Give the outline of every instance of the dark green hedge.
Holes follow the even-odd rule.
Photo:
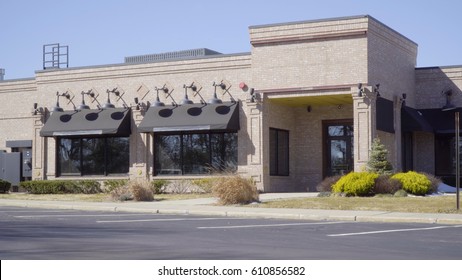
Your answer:
[[[11,183],[7,181],[0,179],[0,193],[7,193],[9,190],[11,186]]]
[[[87,180],[36,180],[34,181],[28,181],[20,182],[20,186],[27,190],[29,193],[36,194],[60,194],[73,193],[75,194],[80,193],[87,194],[100,193],[102,192],[99,181]]]

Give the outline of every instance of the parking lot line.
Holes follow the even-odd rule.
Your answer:
[[[182,221],[192,221],[213,220],[225,220],[238,219],[236,218],[232,218],[227,217],[223,218],[170,218],[164,219],[166,218],[154,219],[148,219],[128,220],[105,220],[95,221],[98,223],[120,223],[141,222],[161,222]]]
[[[247,228],[251,228],[272,227],[277,227],[296,226],[317,225],[335,224],[348,223],[350,222],[313,222],[311,223],[291,223],[271,224],[263,224],[245,225],[225,226],[217,226],[201,227],[197,227],[197,229],[228,229]]]
[[[351,233],[331,234],[330,234],[326,236],[333,237],[349,236],[362,235],[378,234],[385,233],[401,232],[418,231],[423,231],[440,229],[451,228],[457,228],[462,227],[462,225],[456,225],[454,226],[439,226],[431,227],[419,228],[401,229],[385,230],[377,231],[359,232]]]
[[[68,214],[48,215],[26,215],[14,216],[12,217],[19,218],[42,218],[55,217],[59,218],[64,217],[110,217],[129,216],[130,216],[151,215],[149,214],[144,214],[140,213],[136,214],[117,214],[113,213],[115,214],[92,214],[94,215],[86,214]]]

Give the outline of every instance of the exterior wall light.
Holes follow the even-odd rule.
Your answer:
[[[165,98],[169,98],[169,96],[172,100],[172,105],[176,107],[178,104],[174,99],[172,95],[171,95],[174,90],[174,89],[168,86],[166,85],[168,84],[164,84],[161,88],[155,87],[155,89],[157,92],[157,96],[154,106],[156,106],[156,102],[158,101],[157,106],[161,106],[166,105],[161,102],[160,102],[158,93],[160,92],[158,91],[163,91],[165,95]]]
[[[256,101],[256,94],[254,88],[250,88],[249,92],[250,96],[250,101],[251,103],[255,103]]]
[[[89,109],[91,108],[87,105],[85,103],[84,95],[86,94],[83,90],[81,93],[82,97],[82,101],[80,105],[77,108],[77,110],[82,110]]]
[[[455,105],[451,103],[452,95],[453,94],[452,89],[442,90],[442,94],[445,95],[446,99],[446,103],[442,108],[443,111],[447,111],[456,109],[456,107]]]
[[[362,83],[359,83],[358,86],[358,97],[362,97],[363,95],[363,91],[364,91],[362,87]]]
[[[111,90],[107,90],[108,93],[112,93],[116,96],[118,97],[118,100],[122,100],[123,104],[124,109],[125,108],[129,108],[128,104],[127,104],[123,98],[123,96],[125,93],[124,91],[120,92],[120,91],[117,87]]]
[[[226,85],[222,82],[221,82],[218,84],[214,82],[213,84],[214,88],[213,98],[212,98],[207,102],[210,104],[221,104],[222,102],[222,100],[217,97],[217,95],[216,91],[217,87],[219,87],[223,90],[226,90]]]
[[[156,93],[156,99],[153,104],[153,106],[157,107],[161,107],[166,105],[164,103],[160,101],[159,95],[159,91],[163,91],[164,93],[168,93],[168,89],[164,86],[161,88],[159,88],[155,87]]]
[[[62,96],[64,96],[62,95],[66,93],[61,94],[58,92],[56,92],[57,102],[56,100],[56,105],[53,107],[52,107],[51,111],[54,112],[62,112],[64,111],[63,108],[60,107],[59,101],[59,97]]]
[[[45,113],[45,109],[42,107],[38,107],[38,103],[33,103],[33,109],[32,114],[35,115],[39,114],[42,115]]]
[[[115,108],[115,105],[110,102],[110,93],[109,89],[106,90],[107,94],[107,102],[101,107],[104,109]]]
[[[183,87],[185,91],[184,95],[184,99],[182,100],[180,104],[182,105],[193,104],[194,102],[188,98],[187,90],[193,86],[191,84],[191,87],[187,86],[184,84]]]
[[[380,97],[381,96],[379,90],[380,84],[377,84],[373,86],[372,93],[370,90],[366,90],[362,83],[358,83],[358,97],[363,97],[364,95],[369,98],[378,97]]]

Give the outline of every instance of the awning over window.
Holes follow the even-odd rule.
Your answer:
[[[455,112],[461,112],[462,108],[458,108],[448,111],[444,111],[441,109],[427,109],[419,110],[425,118],[430,124],[434,129],[434,133],[440,134],[449,133],[455,133]]]
[[[101,135],[124,136],[129,136],[131,132],[130,108],[112,108],[111,109],[91,110],[90,109],[78,111],[53,112],[46,122],[39,134],[44,137],[65,136],[96,136]]]
[[[434,128],[426,119],[421,111],[425,110],[417,110],[408,106],[404,106],[401,111],[401,117],[402,131],[407,132],[417,131],[434,132]],[[439,108],[436,112],[439,114],[441,111]]]
[[[221,104],[193,104],[174,106],[154,106],[149,108],[138,128],[139,131],[144,133],[155,132],[184,131],[216,130],[223,131],[235,131],[239,129],[239,107],[237,102],[224,102]]]

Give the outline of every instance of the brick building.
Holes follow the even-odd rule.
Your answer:
[[[395,170],[415,170],[436,174],[451,183],[454,178],[454,110],[441,110],[446,107],[462,107],[462,66],[416,68],[417,44],[370,16],[349,17],[249,27],[251,52],[227,55],[206,49],[202,49],[126,58],[122,64],[69,68],[55,68],[36,71],[35,78],[0,81],[0,148],[4,155],[15,152],[23,152],[21,163],[22,179],[63,179],[88,178],[102,180],[114,178],[183,179],[210,176],[210,170],[230,170],[254,179],[259,189],[268,192],[315,191],[315,187],[324,177],[362,170],[368,160],[372,140],[378,136],[386,146]]]

